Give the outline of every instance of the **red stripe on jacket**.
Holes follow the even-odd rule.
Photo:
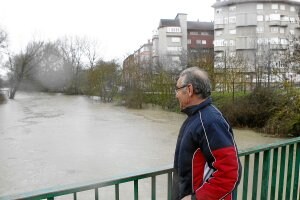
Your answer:
[[[193,166],[193,184],[196,191],[195,192],[197,199],[213,200],[220,199],[231,199],[231,194],[227,191],[233,191],[238,180],[239,175],[238,170],[239,172],[239,166],[236,148],[234,146],[230,146],[212,151],[215,161],[213,162],[213,166],[215,169],[211,176],[206,182],[202,183],[199,181],[199,177],[203,177],[203,170],[198,164]],[[201,154],[197,154],[197,158],[195,158],[195,161],[199,161],[201,159]]]

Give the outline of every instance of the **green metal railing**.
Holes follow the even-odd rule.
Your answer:
[[[239,154],[243,167],[243,175],[239,186],[234,193],[236,199],[240,199],[244,200],[249,199],[273,200],[277,199],[294,200],[300,199],[299,169],[300,163],[300,137],[276,143],[265,145],[240,151]],[[160,197],[161,193],[165,192],[165,199],[171,200],[172,180],[173,167],[169,166],[157,169],[133,174],[98,182],[91,182],[82,184],[70,185],[57,188],[50,188],[45,190],[41,190],[23,194],[0,197],[0,200],[15,199],[47,199],[51,200],[60,196],[69,195],[68,199],[77,199],[79,194],[85,191],[89,191],[93,193],[93,198],[97,200],[100,199],[101,190],[110,186],[113,193],[109,199],[113,199],[119,200],[123,196],[120,191],[124,184],[131,184],[126,186],[126,194],[133,187],[132,198],[127,198],[136,200],[140,199],[144,199],[139,191],[141,187],[150,191],[149,196],[145,199],[150,199],[154,200]],[[166,183],[158,183],[158,177],[163,179]],[[142,182],[142,180],[149,180],[149,184]],[[156,188],[160,189],[158,193]],[[161,188],[166,188],[162,191]]]

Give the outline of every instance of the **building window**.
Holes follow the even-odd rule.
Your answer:
[[[214,46],[219,47],[224,46],[224,40],[222,39],[218,40],[214,40],[213,44],[214,42]]]
[[[224,18],[224,24],[228,24],[228,18]]]
[[[282,45],[288,45],[289,43],[287,39],[283,38],[280,40],[280,41]]]
[[[280,14],[270,14],[270,21],[280,21]]]
[[[284,28],[280,28],[279,31],[281,34],[284,34],[285,32]]]
[[[278,4],[272,4],[271,8],[274,10],[277,10],[278,8]]]
[[[271,27],[271,33],[278,33],[278,27]]]
[[[177,32],[175,33],[181,32],[181,28],[179,27],[167,27],[167,32],[174,32],[172,33]]]
[[[263,21],[264,17],[263,15],[257,15],[257,21]]]
[[[234,16],[230,17],[229,18],[229,23],[236,23],[236,17]]]
[[[204,44],[205,45],[206,44],[206,40],[196,40],[196,44],[200,45],[198,44]]]
[[[236,57],[236,52],[230,52],[229,56],[232,57]]]
[[[180,57],[178,56],[172,56],[172,61],[177,62],[181,61],[180,60]]]
[[[167,50],[170,52],[180,52],[181,51],[181,47],[167,47]]]
[[[191,39],[188,39],[187,42],[189,44],[191,44]]]
[[[209,33],[207,32],[201,32],[201,35],[209,35]]]
[[[280,43],[280,39],[278,38],[271,38],[270,40],[270,44],[279,44]]]
[[[236,6],[230,6],[229,9],[229,11],[233,12],[236,11]]]
[[[257,27],[256,30],[257,33],[263,33],[264,31],[264,27]]]
[[[291,12],[295,12],[295,7],[293,6],[291,6],[290,9]]]
[[[229,34],[236,34],[236,29],[231,29],[230,31],[229,29]]]
[[[172,37],[171,40],[173,43],[180,43],[181,42],[181,38],[179,37]]]
[[[221,30],[217,30],[216,32],[215,30],[215,35],[218,36],[222,35],[223,33],[223,31]]]
[[[257,43],[258,45],[265,44],[265,38],[257,38]]]
[[[215,24],[223,24],[223,18],[222,17],[219,17],[215,18]]]
[[[223,44],[225,45],[223,46],[228,46],[228,41],[226,40],[224,40]]]
[[[290,34],[293,35],[295,34],[294,30],[290,30]]]
[[[289,21],[289,17],[287,16],[281,16],[281,21],[288,22]]]
[[[190,35],[198,35],[198,32],[194,31],[192,31],[191,30]]]
[[[257,8],[258,10],[262,10],[263,8],[263,4],[257,4]]]
[[[216,53],[215,56],[215,58],[222,58],[223,57],[223,53],[221,51],[220,53]]]
[[[285,10],[285,5],[280,5],[280,10]]]
[[[290,21],[291,23],[295,23],[295,18],[294,17],[290,17]]]

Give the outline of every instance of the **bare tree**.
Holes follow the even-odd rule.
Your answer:
[[[41,60],[41,51],[44,43],[42,42],[30,42],[25,49],[26,50],[23,50],[18,54],[14,56],[9,58],[9,60],[7,64],[9,68],[11,73],[10,80],[10,93],[9,97],[10,99],[14,99],[16,93],[22,81],[26,78],[31,77],[35,70]]]
[[[41,53],[41,62],[39,63],[39,67],[36,68],[36,72],[34,75],[34,80],[36,80],[44,90],[48,91],[52,91],[63,92],[68,85],[69,87],[72,76],[71,71],[64,67],[64,61],[60,53],[59,47],[57,43],[49,42],[44,45],[44,47]]]
[[[213,49],[204,48],[199,45],[198,47],[193,49],[189,49],[188,54],[188,67],[194,66],[198,66],[200,68],[204,69],[208,74],[212,83],[212,87],[215,88],[215,82],[214,63],[214,53]]]
[[[89,68],[93,69],[98,61],[102,60],[102,59],[99,54],[99,49],[100,49],[99,45],[97,41],[93,40],[84,39],[84,54],[87,59],[89,63]]]
[[[6,32],[4,30],[0,29],[0,48],[6,48],[7,46],[7,42],[8,36]]]
[[[69,89],[71,93],[75,94],[79,94],[80,93],[79,89],[80,81],[80,73],[83,67],[83,62],[82,60],[84,55],[85,45],[85,40],[78,37],[73,37],[69,36],[71,37],[63,37],[65,38],[59,40],[58,42],[59,44],[59,48],[64,61],[64,66],[70,70],[72,74],[72,82]]]
[[[4,30],[0,29],[0,63],[2,60],[3,56],[6,52],[5,53],[5,49],[7,49],[7,34]],[[2,79],[1,78],[1,74],[0,77],[0,88],[2,87],[3,83]],[[1,63],[0,64],[0,72],[2,67],[3,67]]]

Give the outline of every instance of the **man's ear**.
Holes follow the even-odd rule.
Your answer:
[[[194,89],[192,84],[190,85],[189,85],[188,89],[188,93],[190,97],[194,94]]]

